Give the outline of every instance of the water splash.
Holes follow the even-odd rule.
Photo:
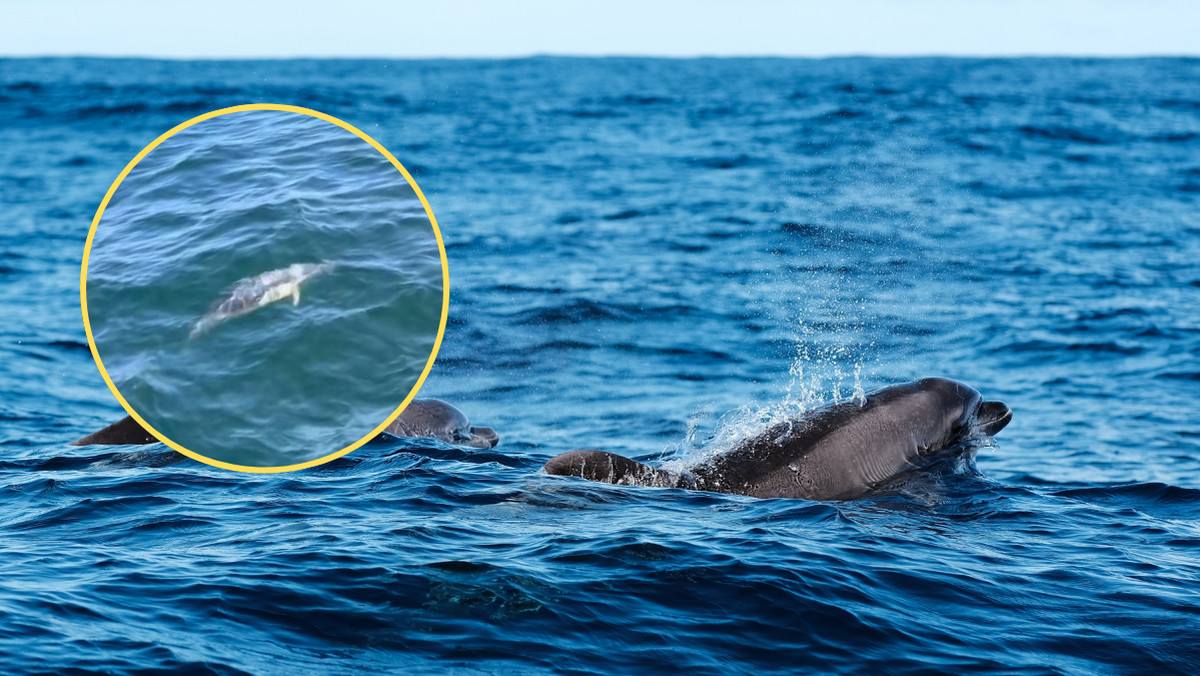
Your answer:
[[[684,440],[664,447],[662,456],[674,458],[663,463],[663,468],[672,471],[683,471],[686,467],[705,462],[730,450],[743,440],[757,435],[778,424],[796,420],[819,408],[844,401],[854,401],[862,405],[866,399],[866,390],[862,381],[865,358],[849,344],[842,344],[820,347],[809,341],[797,340],[795,356],[788,369],[789,379],[779,400],[763,405],[750,403],[729,411],[719,418],[711,435],[702,441],[697,441],[700,421],[711,415],[711,404],[699,409],[690,416]]]
[[[662,464],[662,468],[671,471],[682,471],[685,465],[682,459],[693,457],[702,450],[703,442],[697,442],[702,422],[713,414],[714,404],[710,402],[706,402],[697,407],[689,417],[687,421],[685,435],[680,441],[665,445],[659,455],[659,459]]]

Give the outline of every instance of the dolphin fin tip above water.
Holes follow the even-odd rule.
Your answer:
[[[69,443],[73,446],[100,445],[130,445],[155,443],[159,440],[146,431],[131,415],[126,417],[100,430]]]

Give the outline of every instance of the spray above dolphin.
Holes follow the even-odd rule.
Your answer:
[[[862,403],[853,401],[836,404],[776,425],[740,443],[718,457],[682,473],[673,473],[598,450],[576,450],[554,457],[543,467],[548,474],[572,476],[616,484],[684,488],[765,498],[798,498],[814,500],[839,500],[857,498],[903,473],[927,467],[937,461],[939,452],[975,435],[994,436],[1010,422],[1013,412],[1002,402],[983,401],[980,393],[964,384],[940,377],[880,389],[868,395]]]
[[[250,313],[268,305],[288,298],[292,299],[294,305],[299,305],[301,284],[313,277],[333,269],[335,264],[325,262],[317,264],[299,263],[241,280],[229,288],[227,297],[213,306],[192,328],[188,338],[193,339],[228,319]]]

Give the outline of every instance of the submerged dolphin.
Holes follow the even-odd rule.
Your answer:
[[[291,297],[294,306],[300,302],[300,286],[305,280],[333,269],[333,263],[297,263],[284,268],[273,270],[239,281],[229,288],[228,297],[214,306],[193,327],[188,338],[194,338],[228,319],[252,312],[267,305]]]
[[[468,418],[460,410],[445,402],[434,399],[416,399],[384,430],[385,434],[400,437],[427,437],[458,445],[484,449],[496,446],[499,441],[498,435],[491,427],[470,427]],[[91,445],[125,445],[154,443],[158,441],[143,428],[131,417],[127,416],[114,424],[71,443],[76,446]]]
[[[867,396],[862,404],[853,401],[836,404],[774,426],[737,444],[732,450],[679,475],[609,453],[593,450],[576,450],[554,457],[543,467],[548,474],[576,476],[595,481],[629,485],[685,488],[766,498],[774,497],[819,500],[852,499],[907,471],[932,465],[938,452],[976,434],[993,436],[1009,423],[1013,412],[1002,402],[982,401],[980,393],[964,384],[941,378],[928,378],[916,382],[883,388]]]

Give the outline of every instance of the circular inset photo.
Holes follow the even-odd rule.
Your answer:
[[[283,471],[316,465],[349,452],[379,434],[417,393],[434,360],[446,322],[448,294],[445,251],[430,207],[411,176],[391,154],[364,133],[328,115],[292,106],[258,104],[213,111],[173,128],[140,153],[115,182],[94,218],[84,255],[81,291],[85,326],[97,365],[123,406],[142,427],[178,451],[210,464],[245,471]]]

